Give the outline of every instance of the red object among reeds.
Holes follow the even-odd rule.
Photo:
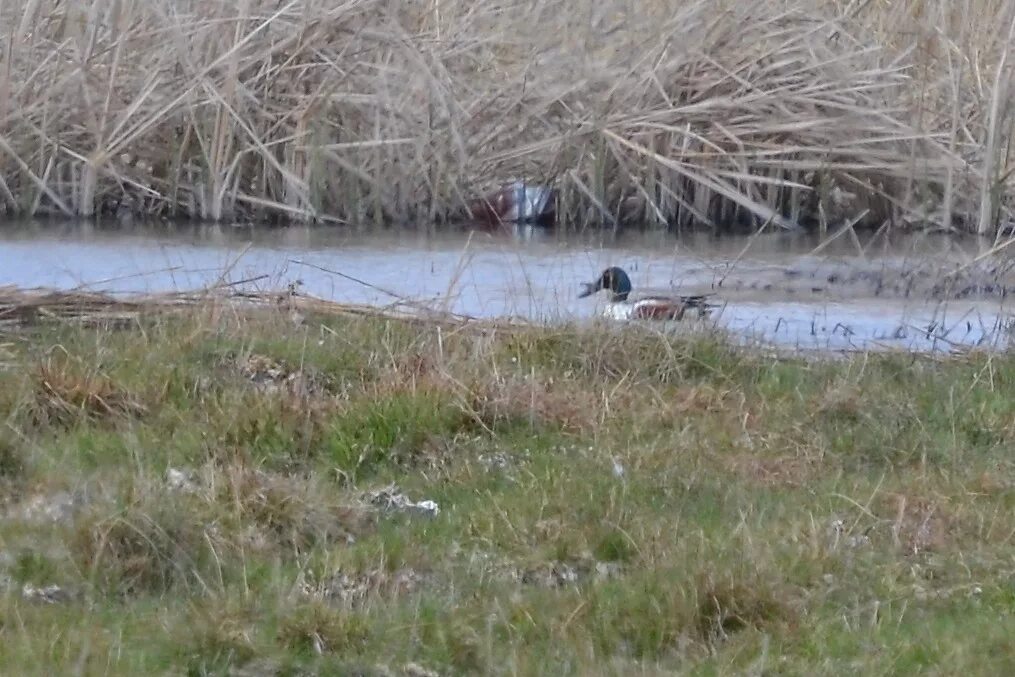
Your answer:
[[[469,211],[474,219],[492,224],[519,222],[534,222],[544,225],[552,225],[555,220],[556,210],[556,190],[545,186],[528,184],[521,181],[516,181],[469,203]]]

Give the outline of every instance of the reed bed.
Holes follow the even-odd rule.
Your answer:
[[[105,1],[13,0],[0,10],[0,213],[310,221],[367,225],[419,223],[466,217],[470,200],[511,179],[556,186],[559,219],[568,226],[646,223],[661,227],[773,223],[787,228],[890,224],[1000,233],[1012,218],[1012,75],[1015,8],[1003,0],[764,0],[760,2],[629,0],[414,0],[406,3],[381,0]]]

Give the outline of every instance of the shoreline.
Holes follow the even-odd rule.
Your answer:
[[[472,317],[409,299],[384,306],[347,303],[304,295],[292,287],[268,291],[244,291],[239,288],[257,279],[174,293],[147,294],[48,289],[24,289],[0,285],[0,328],[12,336],[28,337],[47,326],[75,326],[128,331],[144,323],[196,316],[217,317],[226,313],[255,320],[282,321],[307,330],[338,317],[407,324],[429,330],[442,327],[453,333],[465,332],[489,335],[523,332],[533,336],[569,333],[620,335],[626,332],[670,337],[675,340],[714,341],[733,351],[743,351],[745,355],[812,360],[837,360],[859,355],[907,355],[929,359],[978,355],[1006,355],[1011,344],[1012,320],[998,316],[992,328],[980,326],[981,338],[970,343],[965,335],[954,341],[948,336],[956,327],[954,320],[951,327],[933,312],[931,324],[919,327],[905,320],[906,313],[900,314],[895,335],[882,337],[857,335],[856,344],[847,339],[865,324],[862,318],[856,326],[844,319],[832,325],[826,318],[820,329],[828,345],[790,344],[778,338],[780,325],[800,324],[806,312],[795,318],[790,306],[807,304],[777,304],[785,310],[771,336],[751,325],[737,326],[716,321],[669,323],[640,322],[620,323],[589,317],[552,321],[510,317]],[[853,310],[831,300],[813,304],[816,308]],[[910,313],[927,304],[899,300],[900,307]],[[728,311],[729,301],[721,303],[714,314],[721,319]],[[811,320],[811,335],[815,334],[815,315]],[[841,328],[842,338],[833,344],[833,339]],[[912,337],[924,335],[924,344]]]

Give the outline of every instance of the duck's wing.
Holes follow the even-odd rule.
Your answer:
[[[708,295],[672,295],[668,296],[650,296],[642,297],[634,302],[631,314],[633,318],[644,319],[682,320],[688,310],[696,310],[699,317],[705,317],[714,306],[708,303]]]
[[[645,301],[658,304],[669,303],[675,305],[681,305],[687,308],[710,308],[715,306],[708,301],[714,295],[710,294],[699,294],[697,295],[651,295],[638,297],[637,301]]]

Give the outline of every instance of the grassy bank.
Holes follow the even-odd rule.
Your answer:
[[[182,0],[66,3],[53,0],[15,0],[0,8],[0,213],[87,215],[106,213],[221,219],[314,219],[364,224],[427,222],[462,214],[468,201],[514,177],[551,184],[560,190],[560,215],[568,225],[635,223],[675,226],[775,222],[831,229],[845,222],[955,227],[989,233],[1011,218],[1012,56],[1014,9],[1005,0],[874,0],[768,0],[757,2],[586,0],[565,3],[448,0],[392,3],[381,0],[201,2]]]
[[[1009,453],[1015,441],[1015,362],[1005,356],[929,360],[900,356],[867,356],[817,363],[736,352],[715,337],[677,338],[640,330],[454,328],[369,318],[250,316],[208,307],[169,319],[143,316],[124,329],[34,323],[0,340],[0,471],[5,501],[0,531],[0,672],[7,674],[448,674],[643,674],[695,670],[709,673],[870,674],[926,672],[1000,674],[1012,670],[1015,470]]]

